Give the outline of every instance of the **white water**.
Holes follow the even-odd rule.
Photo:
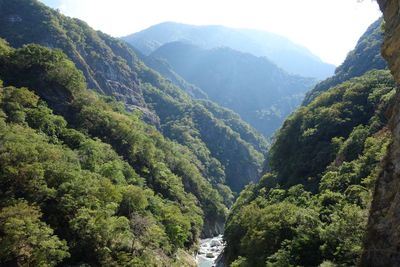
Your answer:
[[[199,252],[197,257],[198,265],[200,267],[211,267],[215,266],[215,261],[219,255],[220,255],[224,248],[224,244],[222,239],[222,235],[212,238],[204,239],[200,240],[200,247]]]

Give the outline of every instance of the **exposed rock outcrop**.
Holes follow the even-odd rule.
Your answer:
[[[398,94],[390,112],[391,118],[389,126],[393,135],[393,140],[386,156],[382,163],[382,171],[377,181],[370,213],[364,250],[360,264],[362,266],[372,266],[376,267],[385,266],[400,266],[400,108],[398,104],[400,99],[400,91]],[[384,14],[385,22],[385,37],[384,44],[382,48],[382,54],[388,62],[391,71],[397,82],[400,82],[400,1],[396,0],[378,0],[380,7]]]
[[[213,220],[214,219],[210,219],[204,222],[204,224],[202,232],[202,236],[203,238],[208,237],[212,237],[223,233],[224,229],[224,223],[222,222],[222,218],[220,218]]]

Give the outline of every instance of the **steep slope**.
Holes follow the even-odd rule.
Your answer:
[[[364,266],[375,266],[379,267],[388,266],[398,266],[400,259],[400,246],[399,229],[400,217],[398,212],[400,203],[399,200],[399,167],[400,139],[399,130],[400,112],[398,103],[399,99],[399,94],[397,91],[396,99],[391,108],[391,118],[389,127],[393,135],[393,140],[385,157],[382,163],[382,171],[379,176],[376,185],[370,212],[368,225],[367,236],[365,240],[364,251],[361,263]],[[387,0],[378,2],[384,15],[385,23],[385,33],[384,44],[382,48],[382,54],[388,62],[391,71],[397,82],[400,82],[400,44],[399,40],[400,36],[400,17],[398,16],[400,9],[400,5],[398,1]]]
[[[266,57],[288,72],[308,77],[313,77],[319,79],[323,79],[329,76],[333,73],[335,67],[322,61],[305,48],[292,42],[286,38],[275,34],[253,30],[243,29],[234,29],[221,26],[196,26],[170,22],[165,22],[151,27],[140,32],[122,38],[147,55],[151,53],[166,43],[178,41],[185,42],[207,49],[215,48],[225,46],[240,51],[253,54],[253,55]]]
[[[396,86],[388,71],[371,71],[360,77],[352,79],[328,90],[290,116],[278,134],[270,152],[270,168],[257,185],[247,187],[241,194],[232,208],[226,224],[224,237],[227,242],[225,252],[226,260],[234,266],[355,266],[359,260],[367,222],[367,214],[375,181],[380,169],[379,164],[386,152],[386,148],[390,140],[390,134],[386,127],[387,121],[384,115],[394,96]]]
[[[202,101],[193,100],[181,91],[174,90],[174,86],[160,86],[156,81],[155,86],[147,83],[143,85],[145,99],[157,113],[160,119],[162,131],[166,136],[188,147],[199,159],[203,163],[204,175],[211,178],[218,189],[220,184],[226,183],[234,192],[240,192],[244,187],[248,183],[256,180],[261,170],[267,145],[264,138],[245,123],[235,114],[227,110],[228,116],[219,118],[214,111],[210,111]],[[220,192],[222,193],[226,191],[221,188]],[[155,75],[154,78],[159,79]]]
[[[372,70],[362,75],[337,84],[321,92],[289,117],[277,134],[270,150],[266,172],[258,184],[248,187],[242,192],[232,208],[226,224],[224,236],[227,242],[225,254],[226,260],[234,266],[356,266],[359,262],[367,229],[367,216],[373,195],[372,209],[369,221],[367,243],[361,266],[397,266],[398,262],[396,251],[398,243],[395,208],[398,203],[394,200],[397,193],[397,183],[395,171],[396,157],[396,132],[394,132],[394,143],[387,149],[392,140],[391,132],[388,128],[388,108],[393,114],[398,114],[397,109],[393,108],[398,98],[396,91],[397,85],[387,70]],[[365,64],[358,67],[357,62],[363,62],[362,58],[378,58],[378,48],[357,50],[362,54],[351,53],[346,61],[355,65],[348,70],[363,69]],[[364,40],[375,40],[377,31],[371,29],[363,36]],[[397,117],[392,117],[390,127],[396,127]],[[384,172],[380,162],[388,152],[384,162]],[[399,51],[392,46],[387,51]],[[357,54],[357,60],[349,60]],[[378,179],[375,192],[375,180]],[[326,84],[333,81],[329,78]]]
[[[196,136],[198,147],[191,146],[187,147],[198,157],[198,167],[202,173],[228,200],[232,197],[226,185],[238,192],[248,181],[255,181],[261,168],[266,146],[265,140],[258,138],[260,142],[254,146],[250,143],[255,139],[247,140],[248,135],[241,134],[232,129],[222,120],[215,117],[206,108],[194,109],[199,105],[180,89],[141,62],[127,43],[99,32],[95,31],[82,21],[64,16],[35,0],[20,0],[12,1],[0,0],[0,36],[6,39],[12,46],[17,47],[30,43],[37,43],[52,48],[59,48],[68,56],[83,73],[88,87],[100,93],[124,102],[128,110],[138,110],[142,115],[145,121],[157,126],[161,130],[165,128],[166,124],[180,124],[183,116],[193,120],[195,115],[203,118],[189,127],[181,127],[178,134],[173,134],[169,131],[164,132],[165,136],[184,144],[189,144],[185,140],[186,136]],[[201,129],[209,129],[215,132],[216,136],[209,136],[209,132]],[[258,135],[253,129],[249,128],[253,137]],[[31,25],[39,25],[32,29]],[[222,148],[225,153],[219,153]],[[224,130],[230,134],[223,134]],[[236,168],[241,171],[235,172]]]
[[[207,50],[185,43],[176,42],[166,44],[152,53],[152,57],[164,59],[171,65],[176,72],[189,82],[199,87],[208,95],[209,99],[235,111],[245,120],[267,137],[271,137],[275,130],[279,128],[284,119],[298,106],[305,93],[313,84],[315,80],[288,74],[266,59],[243,53],[227,48],[220,48]]]
[[[36,1],[24,0],[12,1],[0,0],[0,22],[2,26],[0,30],[0,36],[4,38],[14,47],[20,47],[25,44],[30,43],[35,43],[54,48],[59,48],[65,52],[74,62],[79,69],[84,73],[89,88],[105,94],[114,96],[119,100],[124,101],[130,109],[138,108],[149,113],[146,108],[141,91],[138,78],[134,71],[127,66],[127,59],[122,57],[131,57],[128,62],[136,60],[134,54],[121,55],[119,52],[124,52],[125,46],[122,42],[114,42],[113,46],[107,43],[107,36],[96,32],[92,29],[84,22],[66,17]],[[149,120],[153,115],[149,114]]]
[[[345,60],[335,71],[335,75],[319,83],[309,92],[307,94],[303,102],[304,106],[311,102],[314,98],[331,87],[343,82],[354,77],[360,76],[373,69],[384,69],[388,67],[381,55],[381,48],[383,41],[383,18],[380,18],[368,27],[367,31],[359,39],[355,48],[348,55]]]
[[[198,87],[190,83],[185,80],[173,70],[172,66],[169,65],[167,61],[162,59],[144,55],[138,51],[134,51],[138,56],[146,65],[159,73],[178,87],[182,89],[189,94],[192,98],[199,99],[207,99],[208,97],[206,93]]]
[[[14,50],[0,39],[0,135],[0,221],[1,237],[0,262],[2,266],[53,266],[57,264],[71,266],[82,265],[103,266],[194,266],[186,252],[195,248],[203,226],[203,218],[205,223],[223,222],[226,212],[222,197],[202,175],[197,166],[197,159],[188,149],[164,138],[156,129],[142,122],[137,114],[125,112],[122,105],[87,90],[84,77],[59,49],[55,51],[33,44]],[[59,114],[54,116],[52,109]]]
[[[283,186],[288,187],[299,183],[304,185],[310,190],[315,191],[318,187],[321,175],[328,165],[334,160],[338,144],[334,142],[336,138],[342,138],[347,139],[355,127],[375,122],[371,120],[377,110],[381,112],[380,116],[384,114],[385,110],[380,111],[380,103],[373,95],[374,91],[383,88],[394,88],[395,86],[391,78],[384,72],[372,72],[372,74],[354,78],[332,88],[312,102],[308,105],[299,109],[286,120],[270,150],[269,165],[277,174],[277,182]],[[383,127],[379,123],[378,127]]]

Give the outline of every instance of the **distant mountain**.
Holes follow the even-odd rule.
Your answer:
[[[206,99],[208,98],[207,94],[198,87],[190,83],[185,80],[173,70],[172,66],[170,66],[166,60],[145,55],[136,49],[132,47],[139,59],[143,61],[147,66],[160,73],[164,77],[180,88],[182,89],[192,97],[196,99]]]
[[[335,66],[323,62],[306,48],[296,44],[284,37],[270,33],[261,31],[246,29],[234,29],[221,26],[196,26],[170,22],[165,22],[151,27],[140,32],[122,38],[148,56],[151,53],[164,44],[171,42],[180,41],[196,45],[207,49],[225,46],[244,52],[250,53],[257,56],[264,56],[271,60],[280,67],[288,72],[308,77],[313,77],[319,79],[323,79],[333,74]]]
[[[305,105],[309,103],[317,96],[330,88],[354,77],[361,76],[367,72],[374,69],[383,69],[387,68],[387,64],[381,55],[381,47],[383,43],[383,30],[382,28],[383,18],[380,18],[368,27],[367,31],[359,39],[355,48],[347,56],[345,60],[335,71],[335,75],[317,84],[314,89],[309,92],[305,98],[304,103]]]
[[[179,42],[174,42],[163,45],[149,56],[166,60],[173,70],[189,82],[199,87],[208,95],[209,99],[235,111],[245,120],[266,136],[270,137],[281,124],[286,117],[299,105],[303,98],[305,93],[314,83],[314,79],[290,75],[265,58],[255,56],[247,53],[243,53],[229,48],[217,48],[209,50],[185,43]]]

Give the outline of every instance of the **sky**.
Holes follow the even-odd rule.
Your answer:
[[[100,30],[115,37],[124,36],[144,29],[161,22],[170,21],[198,25],[222,25],[235,28],[248,28],[272,32],[287,37],[296,43],[306,47],[325,62],[339,65],[345,58],[348,52],[354,48],[358,39],[365,31],[370,24],[380,17],[381,13],[376,2],[371,0],[234,0],[40,0],[45,4],[54,8],[58,8],[63,14],[81,19],[85,21],[96,30]]]

